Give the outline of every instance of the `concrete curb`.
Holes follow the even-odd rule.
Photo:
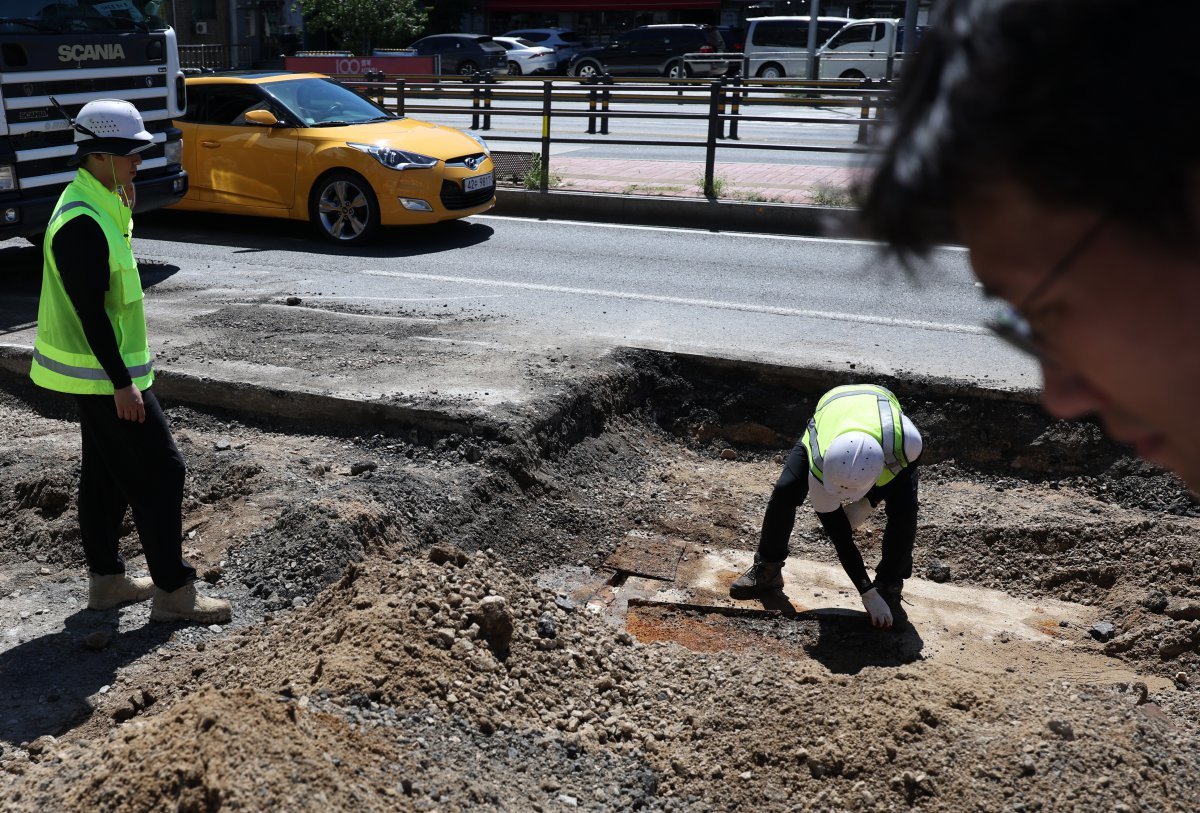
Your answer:
[[[254,383],[199,376],[163,368],[155,368],[154,392],[161,398],[187,405],[218,409],[236,415],[277,418],[284,421],[307,422],[325,426],[348,425],[363,427],[424,430],[440,434],[499,435],[499,427],[482,420],[437,410],[417,408],[377,401],[365,401],[330,395],[269,387]],[[0,370],[34,387],[28,378],[33,349],[14,345],[0,345]]]
[[[154,390],[160,398],[186,405],[216,409],[235,415],[322,426],[353,426],[359,432],[367,429],[416,430],[438,435],[453,434],[481,437],[502,437],[508,435],[504,421],[494,422],[479,416],[466,416],[442,410],[290,390],[157,368]],[[976,399],[1031,404],[1037,403],[1038,391],[989,389],[970,382],[925,378],[907,379],[813,367],[798,367],[708,356],[629,348],[614,348],[612,357],[619,362],[635,364],[638,356],[658,356],[675,361],[682,372],[730,379],[755,380],[804,392],[823,392],[835,386],[867,379],[891,388],[900,397],[911,396]],[[0,344],[0,373],[33,389],[28,376],[33,348]]]
[[[560,219],[724,231],[741,231],[803,236],[862,237],[856,210],[784,204],[766,204],[715,200],[558,191],[544,191],[497,188],[496,214],[537,219]]]

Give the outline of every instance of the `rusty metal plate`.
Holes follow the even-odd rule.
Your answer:
[[[605,561],[604,565],[619,572],[664,581],[673,581],[685,546],[683,542],[658,534],[631,532],[619,543],[617,548]]]

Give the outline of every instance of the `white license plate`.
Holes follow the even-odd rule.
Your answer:
[[[486,188],[494,187],[494,172],[489,172],[485,174],[464,179],[463,184],[464,192],[471,192]]]

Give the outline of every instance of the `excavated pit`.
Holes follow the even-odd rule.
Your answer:
[[[870,630],[810,510],[800,511],[783,595],[756,602],[731,602],[726,586],[750,560],[764,504],[782,459],[824,388],[846,381],[681,356],[630,351],[536,410],[466,434],[438,429],[346,430],[166,405],[189,470],[184,547],[213,590],[235,601],[235,621],[224,629],[148,626],[144,605],[101,614],[80,609],[84,586],[74,507],[78,470],[77,428],[59,403],[8,380],[0,404],[10,434],[0,443],[0,788],[1,810],[431,809],[896,810],[1191,810],[1198,806],[1200,707],[1192,687],[1200,677],[1200,587],[1195,574],[1200,511],[1176,478],[1130,457],[1092,425],[1055,422],[1024,401],[965,396],[939,384],[887,380],[926,438],[910,625],[894,634]],[[480,601],[503,595],[513,634],[487,632]],[[869,565],[877,556],[882,517],[871,520],[860,542]],[[124,543],[134,568],[141,564],[131,526]]]

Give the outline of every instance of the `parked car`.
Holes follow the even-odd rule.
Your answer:
[[[718,26],[718,30],[721,35],[725,47],[725,51],[731,53],[743,53],[746,39],[746,29],[739,26]]]
[[[173,208],[310,221],[323,237],[342,245],[356,245],[366,240],[382,225],[426,224],[469,216],[488,210],[495,204],[494,166],[487,145],[480,139],[455,129],[395,115],[321,74],[262,71],[190,76],[186,78],[187,106],[183,118],[173,122],[183,133],[183,166],[191,179],[188,194]]]
[[[489,71],[496,75],[506,74],[508,69],[507,53],[502,46],[494,42],[490,36],[458,33],[427,36],[415,42],[409,47],[419,56],[439,56],[441,60],[441,73],[469,76],[477,72]]]
[[[870,18],[851,22],[838,31],[818,52],[820,79],[894,79],[900,77],[905,52],[903,19]],[[919,44],[921,34],[928,26],[917,26],[915,44]]]
[[[682,78],[686,76],[720,76],[729,69],[729,61],[719,59],[685,60],[685,54],[721,53],[725,51],[725,44],[718,30],[714,26],[693,24],[644,25],[621,33],[608,45],[580,50],[573,59],[569,68],[569,75],[586,78],[606,73],[616,76],[665,76],[671,78]]]
[[[508,75],[525,75],[537,73],[552,73],[557,69],[558,59],[555,49],[537,45],[529,40],[499,36],[492,40],[504,47],[507,53]]]
[[[554,48],[557,55],[557,69],[561,71],[565,70],[571,60],[583,45],[583,41],[579,34],[572,30],[560,28],[528,28],[506,32],[501,36],[525,39],[539,45]]]
[[[810,18],[806,16],[774,16],[747,19],[747,35],[744,50],[748,63],[748,75],[768,79],[778,79],[788,77],[809,78],[808,32]],[[816,46],[819,50],[829,39],[851,20],[845,17],[823,17],[817,17],[817,31]]]
[[[717,26],[725,46],[725,52],[732,55],[738,55],[743,54],[746,36],[746,30],[739,26]],[[744,60],[730,58],[726,76],[736,76],[743,72]]]

